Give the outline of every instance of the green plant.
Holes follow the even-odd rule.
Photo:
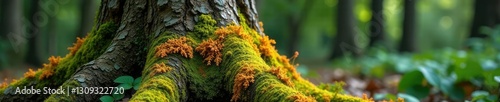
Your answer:
[[[135,79],[131,76],[120,76],[114,80],[114,82],[120,84],[116,87],[121,87],[125,89],[123,90],[128,90],[132,88],[137,91],[141,83],[142,77],[139,77]],[[119,90],[114,90],[115,92],[113,92],[112,96],[108,95],[103,96],[100,98],[101,102],[111,102],[121,100],[124,96],[124,94],[114,94]]]

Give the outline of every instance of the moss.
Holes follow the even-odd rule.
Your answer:
[[[156,102],[176,102],[181,97],[177,90],[178,90],[177,86],[175,81],[174,81],[170,78],[163,75],[159,75],[149,78],[149,79],[144,81],[144,82],[140,88],[142,90],[138,90],[131,100],[129,101],[134,102],[142,101],[151,102],[149,101]]]
[[[198,17],[198,22],[194,27],[194,31],[192,35],[195,35],[198,40],[203,39],[204,39],[211,36],[214,32],[217,27],[216,26],[217,22],[209,15],[202,15]]]

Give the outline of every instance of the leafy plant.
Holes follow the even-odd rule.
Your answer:
[[[126,90],[133,88],[136,90],[137,90],[139,86],[142,79],[142,77],[139,77],[134,80],[135,79],[131,76],[121,76],[114,80],[115,83],[119,83],[118,87],[122,87]]]
[[[131,76],[120,76],[114,80],[114,82],[120,84],[116,87],[121,87],[125,89],[123,90],[128,90],[132,88],[137,91],[141,83],[142,77],[139,77],[135,79]],[[111,102],[121,100],[126,95],[122,94],[114,94],[119,90],[114,90],[113,94],[111,95],[112,96],[108,95],[103,96],[100,98],[101,102]]]

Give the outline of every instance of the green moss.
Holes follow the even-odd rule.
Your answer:
[[[217,27],[216,26],[217,22],[209,15],[202,15],[198,17],[198,22],[194,27],[194,31],[189,35],[195,35],[197,39],[202,39],[212,36],[214,32]]]
[[[159,75],[149,78],[149,79],[144,81],[144,82],[140,88],[142,90],[138,90],[136,94],[133,97],[131,101],[133,102],[137,101],[156,102],[173,102],[177,101],[181,97],[177,87],[176,82],[174,81],[170,78],[163,75]]]

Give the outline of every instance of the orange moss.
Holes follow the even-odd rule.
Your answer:
[[[195,49],[198,53],[199,51],[201,56],[202,55],[204,57],[204,61],[208,62],[207,63],[207,65],[211,65],[212,62],[216,62],[215,63],[218,67],[222,60],[222,54],[223,46],[224,46],[221,40],[217,40],[215,41],[211,39],[204,41]]]
[[[85,41],[86,37],[83,38],[77,37],[77,41],[75,43],[74,42],[72,47],[68,47],[68,50],[71,52],[68,54],[73,55],[74,55],[82,45]]]
[[[168,41],[157,46],[156,47],[156,52],[155,56],[158,57],[162,58],[167,56],[167,54],[178,53],[179,53],[183,56],[187,58],[192,58],[193,56],[192,47],[187,44],[187,38],[185,37],[181,37],[177,39],[173,39],[169,40]]]
[[[325,101],[326,102],[330,102],[332,97],[330,95],[324,94],[322,96]],[[335,94],[337,94],[336,92]]]
[[[268,71],[270,72],[278,77],[278,79],[279,79],[284,82],[289,86],[293,86],[294,85],[289,77],[287,76],[285,71],[281,70],[281,68],[277,67],[273,67]]]
[[[403,98],[399,97],[398,96],[397,102],[405,102]]]
[[[248,88],[252,82],[253,83],[255,80],[254,81],[254,76],[255,72],[253,67],[247,64],[244,64],[237,74],[234,79],[233,94],[231,101],[237,101],[240,95],[242,90]]]
[[[272,39],[271,39],[267,36],[263,36],[265,37],[262,37],[258,40],[260,40],[260,45],[259,47],[261,54],[265,55],[263,56],[272,57],[273,54],[277,53],[275,49],[274,43],[275,45],[276,43],[276,41]]]
[[[59,56],[56,57],[52,56],[47,60],[49,60],[49,64],[43,64],[43,71],[39,78],[41,80],[49,77],[53,75],[54,73],[55,68],[59,63],[61,59],[61,57]]]
[[[373,98],[369,98],[367,94],[363,93],[362,95],[362,99],[367,101],[374,102]]]
[[[4,80],[0,85],[0,89],[6,88],[8,86],[8,82],[6,81],[8,81],[6,77]]]
[[[301,74],[296,71],[296,66],[298,66],[298,63],[297,65],[293,65],[290,63],[290,59],[289,59],[284,55],[281,56],[277,59],[283,64],[284,68],[288,69],[291,73],[292,71],[292,74],[293,78],[298,79],[302,76],[299,75]],[[298,57],[298,52],[296,53],[297,55]]]
[[[245,32],[243,27],[238,25],[230,25],[225,27],[221,27],[217,29],[216,28],[215,34],[218,35],[219,39],[224,39],[227,35],[232,34],[237,34],[239,37],[248,41],[251,41],[252,39],[252,37],[251,37]]]
[[[316,101],[313,97],[309,96],[305,96],[301,94],[295,94],[295,95],[288,97],[295,100],[293,101],[296,102],[316,102]]]
[[[172,68],[168,66],[164,63],[159,63],[161,64],[156,63],[152,68],[153,70],[153,74],[150,75],[157,74],[159,74],[171,71],[172,69]]]
[[[35,76],[35,71],[34,71],[30,68],[29,67],[29,71],[24,73],[24,77],[27,78],[34,78]]]

